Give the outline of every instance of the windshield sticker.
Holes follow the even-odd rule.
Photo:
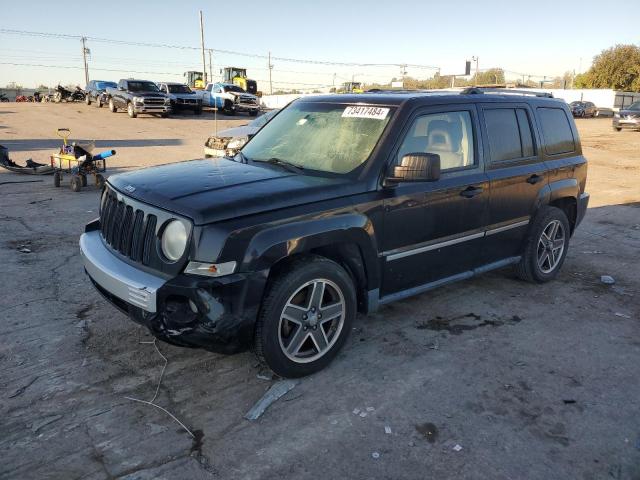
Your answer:
[[[342,114],[342,118],[365,118],[383,120],[385,119],[389,111],[389,108],[378,107],[364,106],[347,106]]]

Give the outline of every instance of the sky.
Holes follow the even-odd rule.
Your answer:
[[[640,43],[637,22],[640,12],[640,0],[619,0],[614,3],[591,0],[537,1],[521,7],[514,2],[494,1],[491,6],[483,7],[481,2],[461,0],[455,2],[327,0],[313,2],[280,0],[231,2],[156,0],[152,2],[114,0],[93,6],[85,1],[64,0],[64,9],[69,15],[65,21],[56,21],[53,15],[27,14],[13,2],[11,8],[1,7],[0,29],[88,36],[90,78],[110,80],[132,77],[161,81],[181,81],[186,70],[202,70],[198,11],[203,10],[206,48],[214,49],[212,56],[214,77],[219,77],[220,68],[227,66],[247,67],[249,77],[258,80],[258,90],[269,92],[268,51],[272,53],[272,89],[307,89],[324,87],[350,80],[365,82],[386,82],[402,74],[401,64],[420,65],[424,67],[406,67],[406,75],[418,78],[429,78],[439,69],[443,75],[463,73],[465,61],[477,57],[480,70],[498,66],[508,71],[507,77],[523,74],[531,75],[534,80],[561,75],[566,71],[586,71],[597,53],[616,44]],[[12,81],[25,86],[85,83],[80,40],[12,34],[0,32],[0,88]],[[124,45],[96,40],[100,39],[194,47],[189,49]],[[51,1],[31,0],[28,12],[51,12]],[[392,64],[384,66],[329,65],[309,62],[334,62],[366,64]],[[87,12],[89,21],[73,20],[73,12]],[[245,55],[220,52],[214,50],[234,51]],[[295,62],[284,59],[306,60]]]

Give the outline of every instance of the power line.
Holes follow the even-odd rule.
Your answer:
[[[427,65],[391,63],[369,63],[347,62],[340,62],[321,60],[301,59],[295,58],[271,56],[272,60],[308,64],[339,66],[354,67],[407,67],[438,70],[439,67]],[[86,39],[95,42],[112,44],[158,48],[168,48],[186,50],[199,50],[199,47],[180,45],[155,43],[149,42],[138,42],[87,36]],[[30,36],[44,37],[81,40],[83,36],[77,35],[52,33],[48,32],[40,32],[10,29],[0,29],[0,33]],[[244,52],[222,49],[208,49],[219,54],[226,54],[263,59],[268,59],[268,55]]]

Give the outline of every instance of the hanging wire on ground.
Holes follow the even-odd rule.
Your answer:
[[[193,438],[195,438],[195,436],[189,428],[174,415],[166,409],[154,403],[159,393],[160,388],[168,362],[168,359],[160,352],[155,337],[153,341],[141,341],[140,344],[152,344],[157,352],[164,361],[164,363],[153,398],[149,401],[127,396],[123,397],[128,400],[152,406],[157,408],[164,412],[174,420]]]

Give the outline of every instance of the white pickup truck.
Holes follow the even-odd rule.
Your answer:
[[[259,99],[255,95],[248,93],[235,84],[218,82],[208,84],[202,94],[203,105],[205,106],[221,108],[226,115],[233,115],[238,112],[246,112],[252,116],[256,116],[260,109]]]

